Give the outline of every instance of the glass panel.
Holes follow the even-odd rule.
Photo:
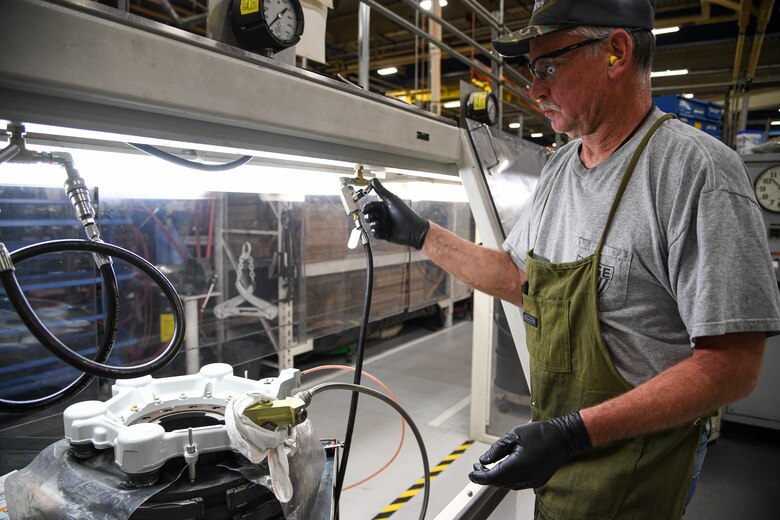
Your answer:
[[[467,120],[468,127],[475,146],[490,193],[504,236],[508,235],[522,213],[528,208],[540,172],[547,158],[547,153],[544,148],[509,134],[502,134],[499,138],[497,129]]]
[[[103,240],[137,253],[159,268],[175,286],[187,312],[187,336],[182,349],[168,365],[154,374],[156,378],[197,372],[206,363],[223,362],[254,379],[277,376],[280,364],[293,361],[292,350],[298,353],[315,348],[319,339],[337,334],[356,338],[363,310],[367,266],[362,246],[350,250],[347,246],[354,224],[339,199],[339,174],[266,164],[261,160],[229,172],[204,173],[171,165],[159,159],[118,151],[95,151],[69,147],[65,138],[54,147],[30,145],[36,151],[67,151],[73,154],[75,166],[91,190]],[[79,352],[91,356],[102,339],[103,311],[100,281],[91,254],[66,254],[25,262],[17,271],[27,296],[53,333]],[[0,164],[0,237],[11,251],[29,244],[57,238],[84,238],[84,232],[62,187],[66,172],[55,165]],[[371,239],[375,270],[371,320],[397,319],[433,308],[443,309],[470,298],[471,290],[407,247]],[[119,327],[109,363],[123,366],[136,365],[157,357],[171,335],[171,312],[164,296],[145,274],[118,259],[113,260],[119,281]],[[3,293],[0,302],[0,348],[5,355],[0,372],[0,398],[17,399],[47,395],[77,377],[78,371],[68,368],[30,337]],[[76,401],[110,399],[113,380],[100,379],[68,402],[37,414],[3,415],[0,420],[0,474],[25,466],[40,450],[63,436],[61,410]],[[390,189],[411,190],[411,205],[423,215],[469,239],[473,239],[473,221],[460,184],[449,182],[442,191],[428,180],[413,178],[414,182],[388,182]],[[455,201],[436,199],[454,188],[461,191]],[[35,187],[14,186],[21,179]],[[103,142],[102,150],[119,147]]]
[[[487,433],[496,436],[500,436],[515,426],[531,420],[530,401],[530,393],[517,353],[516,347],[511,334],[502,305],[499,300],[495,300],[493,321],[495,344],[492,362],[493,371],[492,378],[493,387],[492,396],[489,408],[489,418],[487,428]]]
[[[496,129],[467,120],[468,128],[478,155],[493,207],[500,222],[503,239],[509,234],[524,212],[530,210],[532,197],[539,175],[548,155],[544,148],[511,135],[499,135]],[[516,425],[528,422],[531,418],[529,403],[529,390],[501,302],[495,299],[493,320],[494,334],[490,380],[492,384],[487,411],[488,416],[486,432],[491,435],[500,436]]]

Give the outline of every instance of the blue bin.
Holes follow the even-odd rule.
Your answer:
[[[708,110],[710,103],[705,101],[692,98],[688,99],[681,95],[668,95],[654,98],[654,102],[662,111],[680,116],[685,116],[700,119],[704,119],[708,117]]]

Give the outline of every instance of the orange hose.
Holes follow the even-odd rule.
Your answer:
[[[394,462],[401,450],[405,439],[405,423],[403,418],[401,418],[401,437],[397,448],[391,459],[375,472],[363,479],[342,489],[343,492],[354,488],[370,480],[382,472]],[[354,372],[356,370],[354,367],[343,365],[324,365],[315,367],[303,371],[301,375],[306,375],[317,371],[326,370],[342,370]],[[362,370],[361,374],[367,377],[383,388],[392,399],[398,402],[398,400],[394,393],[383,383],[376,377]]]

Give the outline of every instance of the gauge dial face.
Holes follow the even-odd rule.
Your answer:
[[[771,212],[780,213],[780,165],[776,165],[764,171],[757,177],[754,187],[757,200],[760,206],[766,210]]]
[[[492,95],[488,95],[486,101],[487,105],[488,117],[491,126],[495,124],[498,119],[498,107],[496,103],[495,99]]]
[[[491,126],[495,124],[498,118],[498,108],[495,97],[492,93],[480,92],[475,92],[470,95],[467,105],[467,117],[481,123]]]
[[[270,31],[281,43],[288,43],[295,39],[297,30],[298,20],[296,16],[296,11],[293,5],[293,0],[265,0],[263,3],[263,16]]]

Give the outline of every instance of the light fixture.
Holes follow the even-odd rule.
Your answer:
[[[776,121],[771,121],[770,124],[772,126],[780,126],[780,120],[774,120]]]
[[[651,77],[664,77],[671,76],[684,75],[688,74],[688,69],[676,69],[678,70],[655,71],[651,72]]]
[[[442,183],[430,181],[414,180],[416,181],[396,180],[382,181],[385,186],[402,199],[416,201],[464,202],[469,202],[464,188],[462,184],[458,182]]]
[[[389,75],[396,74],[398,71],[396,67],[386,67],[388,68],[377,69],[377,74],[384,76]]]
[[[679,27],[678,26],[675,26],[671,27],[654,29],[651,31],[654,35],[658,35],[672,33],[679,31]]]
[[[539,138],[543,137],[543,133],[539,132],[534,132],[536,133],[531,133],[530,136],[532,138]]]
[[[687,99],[691,99],[694,98],[694,94],[692,93],[685,93],[684,92],[683,97]]]
[[[432,0],[421,0],[420,3],[420,7],[425,10],[428,11],[431,9],[432,5]],[[439,3],[440,7],[446,7],[448,4],[448,0],[439,0]]]
[[[519,122],[513,122],[508,125],[510,129],[516,129],[521,127],[519,126],[521,126]]]
[[[89,187],[100,187],[101,198],[108,199],[142,198],[166,198],[175,200],[200,199],[208,196],[209,192],[238,193],[253,193],[274,195],[286,200],[302,201],[306,195],[338,195],[340,174],[324,169],[320,171],[304,170],[299,168],[248,164],[233,170],[218,172],[203,172],[172,164],[150,156],[78,149],[67,149],[73,157],[75,165]],[[62,169],[46,164],[22,164],[8,163],[3,165],[0,185],[23,185],[49,187],[61,187],[64,173]],[[36,146],[35,151],[63,151],[62,147]]]
[[[316,166],[330,166],[350,169],[354,168],[354,163],[343,161],[250,149],[229,147],[199,143],[195,144],[188,142],[144,137],[122,134],[48,125],[33,123],[24,123],[26,132],[31,133],[99,140],[125,143],[129,142],[184,149],[191,149],[196,148],[201,151],[240,155],[250,155],[255,157],[294,163],[309,164]],[[5,128],[9,122],[0,119],[0,128]]]
[[[461,104],[460,100],[457,100],[453,101],[445,102],[442,106],[445,108],[450,108],[450,109],[454,108],[458,108],[462,105]]]

